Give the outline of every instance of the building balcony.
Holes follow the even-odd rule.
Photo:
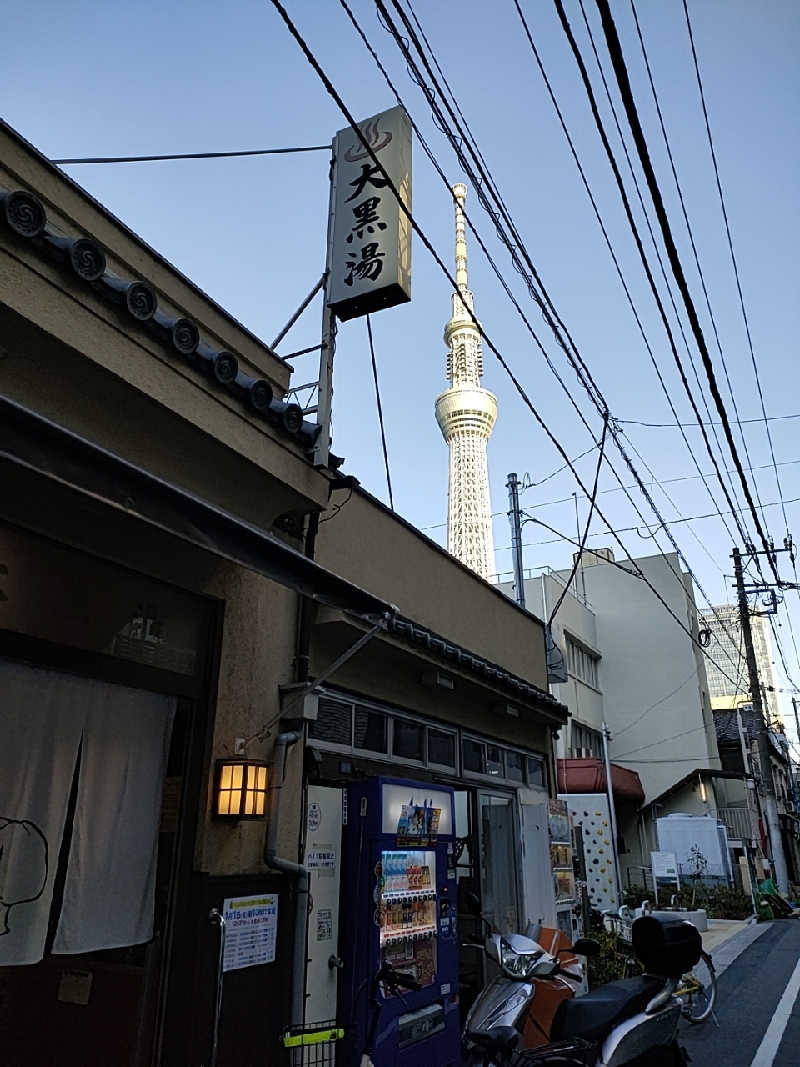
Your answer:
[[[726,827],[729,839],[748,841],[759,839],[759,832],[756,818],[747,807],[721,807],[717,809],[717,817]]]

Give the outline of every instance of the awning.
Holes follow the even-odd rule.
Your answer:
[[[606,793],[606,777],[604,761],[597,758],[557,759],[558,792],[567,794]],[[611,763],[612,793],[616,801],[642,804],[646,796],[637,773],[621,766]]]
[[[188,491],[162,479],[11,400],[0,395],[0,468],[4,487],[0,499],[0,515],[18,522],[19,506],[30,493],[47,502],[53,515],[69,502],[80,501],[96,511],[99,505],[125,518],[248,569],[327,605],[366,616],[393,614],[395,609],[388,603],[331,572],[263,530]]]

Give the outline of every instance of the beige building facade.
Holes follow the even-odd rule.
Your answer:
[[[0,938],[0,1024],[5,1063],[200,1065],[210,1062],[216,1040],[219,1062],[288,1062],[279,1037],[306,996],[301,955],[315,888],[305,867],[311,789],[346,790],[366,776],[391,773],[455,787],[464,878],[516,925],[538,906],[527,899],[517,823],[520,791],[546,796],[553,786],[552,735],[566,719],[565,709],[546,692],[543,626],[357,487],[335,467],[315,468],[310,457],[315,430],[286,399],[292,368],[6,126],[0,126],[0,459],[5,477],[0,510],[0,669],[15,694],[9,748],[15,770],[3,777],[0,833],[5,845],[2,872],[18,896],[2,901],[12,938]],[[252,897],[276,907],[261,962],[226,972],[217,1001],[220,933],[215,912]],[[255,767],[246,818],[219,817],[223,765]],[[480,849],[498,832],[511,844],[502,900],[479,867]],[[481,964],[464,960],[465,989],[482,981]],[[485,818],[498,805],[509,819]]]

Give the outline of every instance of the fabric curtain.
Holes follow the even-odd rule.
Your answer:
[[[0,965],[37,963],[43,956],[53,892],[53,884],[84,721],[80,679],[0,660]]]
[[[74,954],[143,943],[152,937],[159,820],[175,703],[172,697],[90,681],[85,692],[86,716],[77,799],[62,908],[52,952]]]
[[[80,751],[76,799],[63,900],[52,951],[73,954],[140,943],[152,938],[159,819],[175,703],[173,698],[0,660],[0,708],[2,712],[0,755],[0,964],[35,963],[43,957],[53,893],[53,881],[64,834],[69,797]]]

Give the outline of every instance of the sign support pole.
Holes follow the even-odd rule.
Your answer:
[[[333,364],[336,336],[336,317],[329,304],[331,269],[332,243],[336,197],[335,138],[331,145],[329,207],[327,240],[326,263],[323,285],[323,302],[317,409],[317,423],[321,429],[314,448],[313,459],[314,467],[327,467],[330,449],[333,382]]]

